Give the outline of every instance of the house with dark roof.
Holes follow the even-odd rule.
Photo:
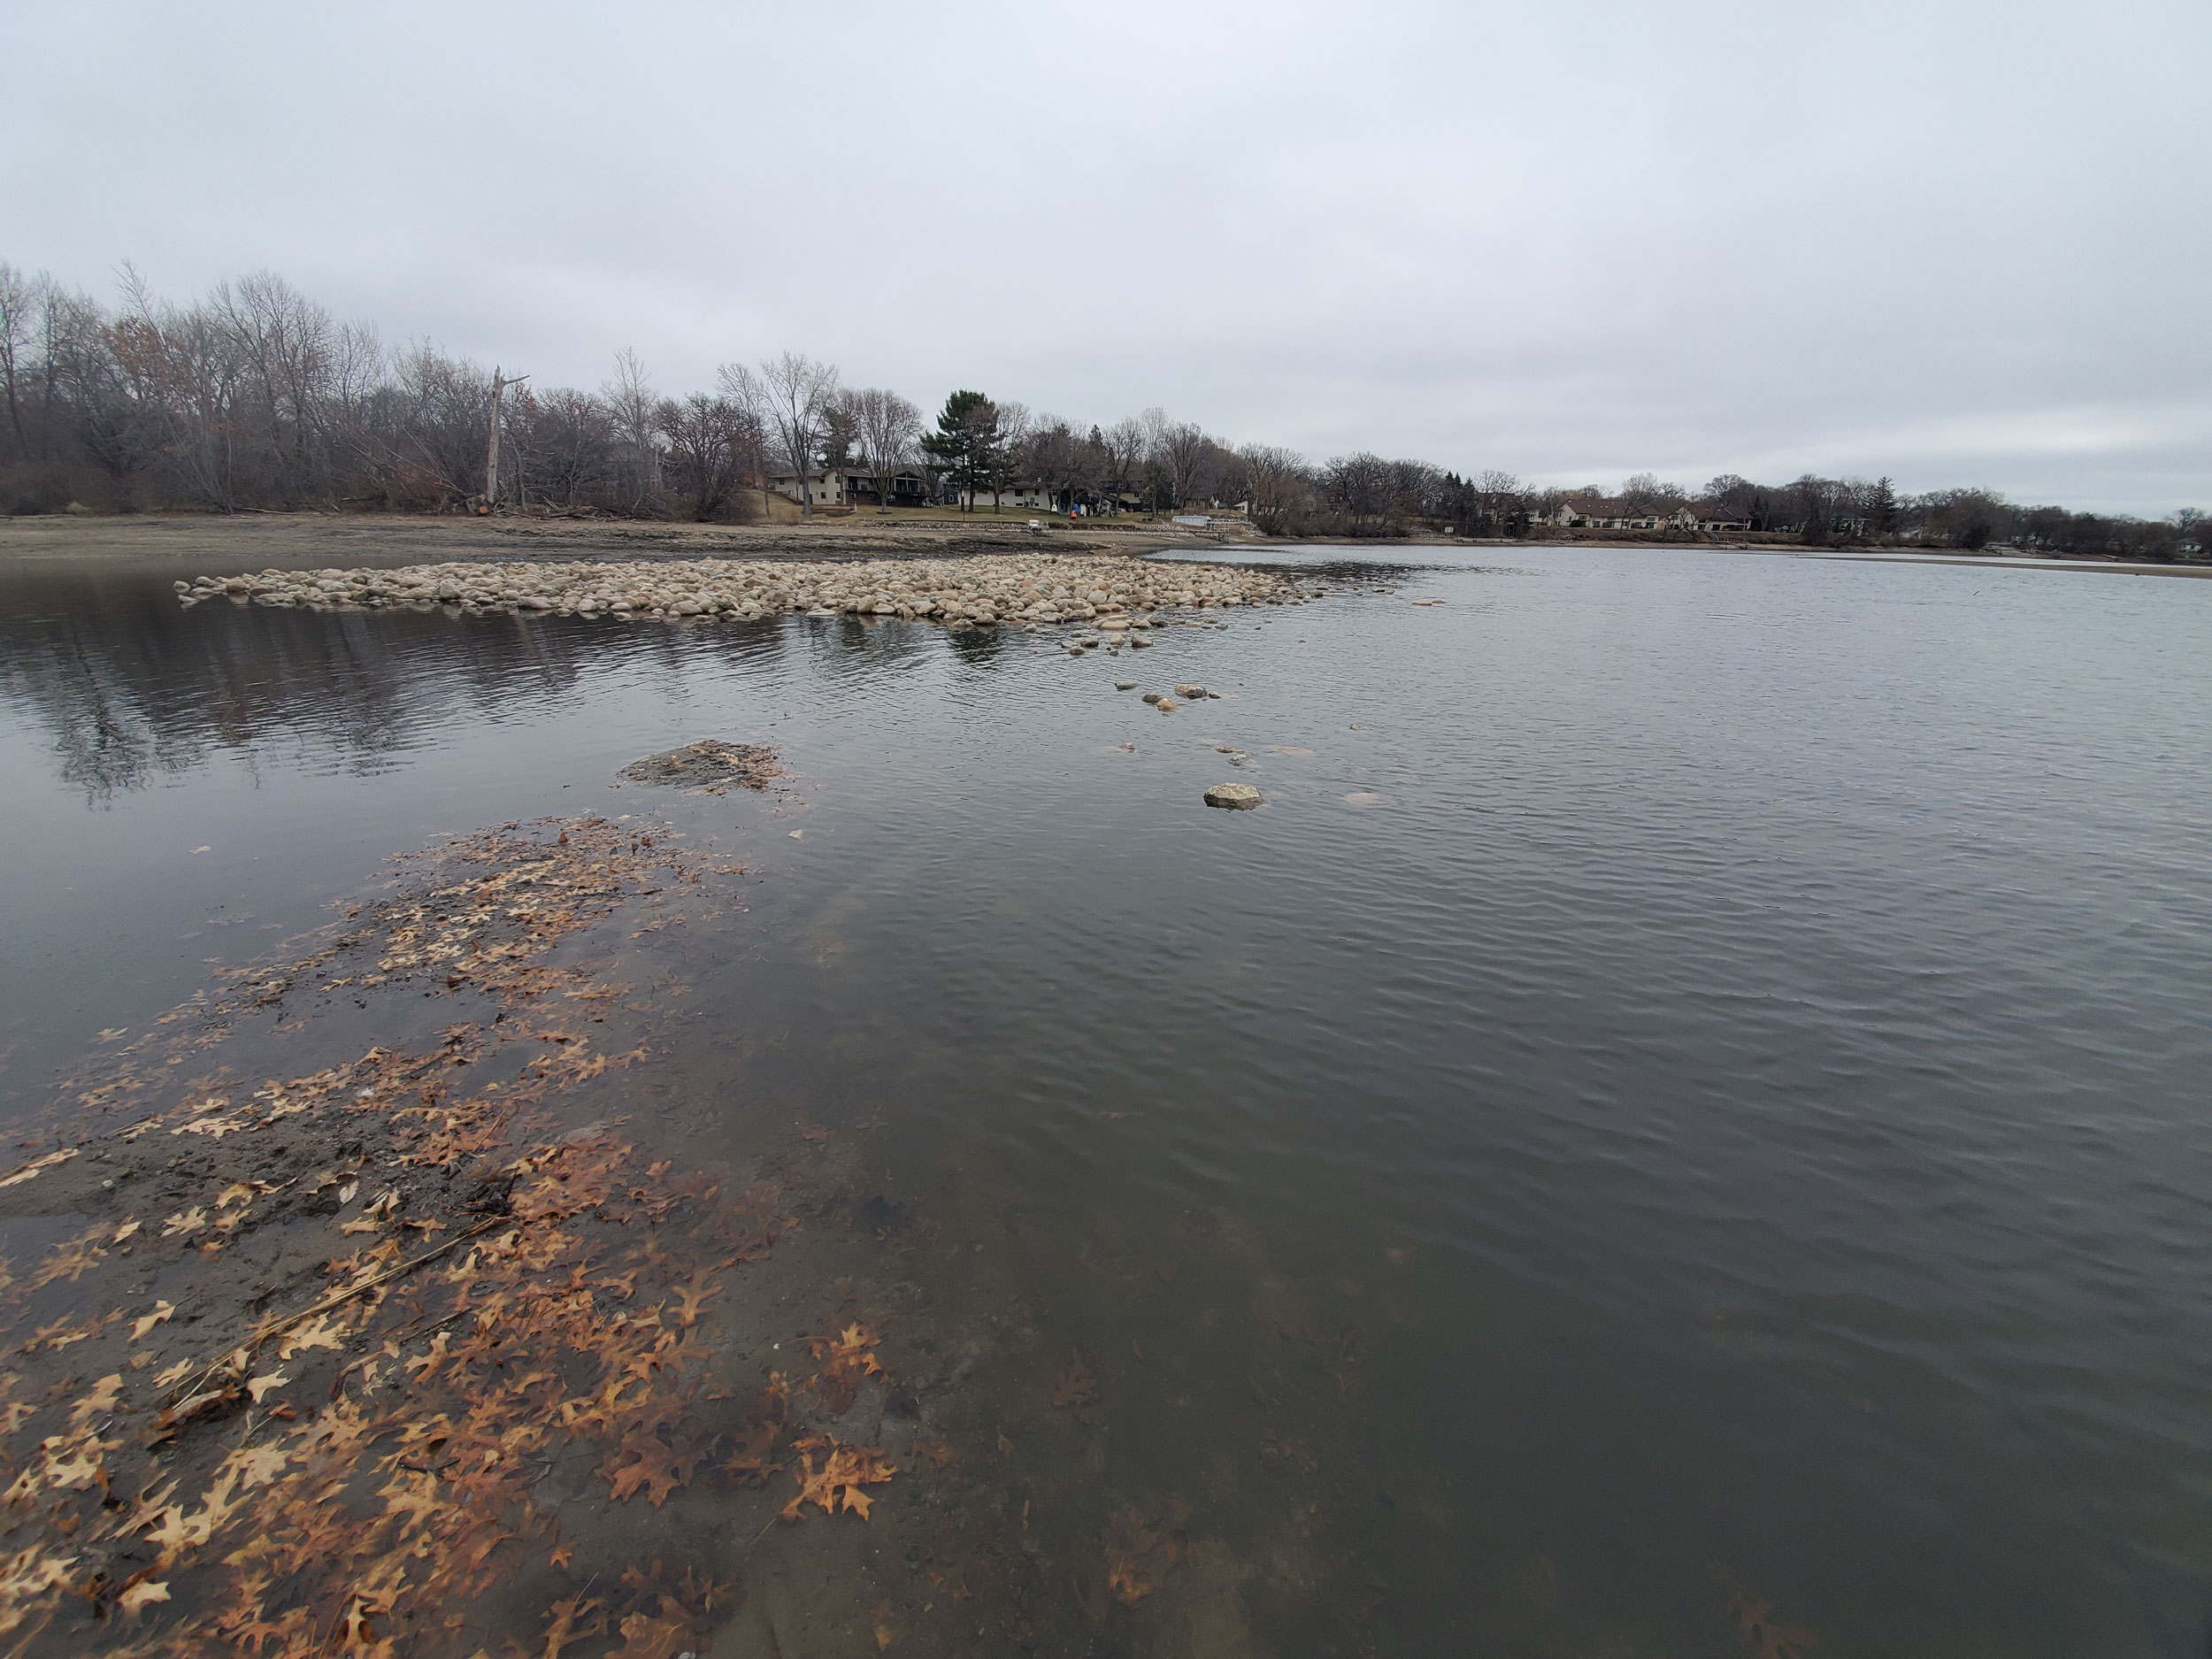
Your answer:
[[[1717,503],[1701,502],[1657,505],[1616,497],[1581,495],[1566,497],[1551,511],[1533,514],[1531,522],[1559,527],[1609,530],[1647,530],[1676,529],[1709,533],[1748,531],[1751,521]]]

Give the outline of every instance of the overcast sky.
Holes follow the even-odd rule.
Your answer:
[[[1158,405],[1233,440],[1284,443],[1317,458],[1358,447],[1574,485],[1650,470],[1671,480],[1888,473],[1910,490],[1982,482],[2018,498],[2157,514],[2212,502],[2212,150],[2203,119],[2212,11],[2202,0],[1755,0],[1286,3],[580,5],[26,4],[11,4],[0,257],[109,296],[125,258],[173,298],[268,266],[342,314],[557,383],[598,384],[618,348],[634,346],[664,391],[709,386],[716,364],[796,348],[933,407],[959,385],[1087,422]]]

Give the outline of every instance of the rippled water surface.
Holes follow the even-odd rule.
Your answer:
[[[641,805],[610,781],[633,758],[703,735],[776,744],[796,775],[787,799],[655,798],[757,878],[746,914],[668,943],[671,981],[694,1010],[672,1111],[734,1147],[769,1126],[877,1118],[887,1193],[973,1244],[1045,1371],[1079,1353],[1098,1377],[1108,1479],[1125,1491],[1180,1494],[1231,1563],[1221,1594],[1262,1609],[1271,1572],[1320,1581],[1326,1617],[1240,1626],[1216,1652],[1755,1654],[1751,1609],[1841,1654],[2200,1655],[2206,1642],[2212,1518],[2212,583],[1728,555],[1503,549],[1389,575],[1397,590],[1227,616],[1227,632],[1171,628],[1151,652],[1071,660],[1048,636],[809,618],[740,627],[174,606],[165,568],[19,567],[0,574],[0,768],[8,802],[0,1088],[19,1122],[99,1030],[134,1026],[304,926],[407,847],[503,819]],[[1161,716],[1114,680],[1225,694]],[[1202,789],[1234,778],[1265,790],[1262,811],[1208,811]],[[972,1378],[984,1405],[1039,1382],[1002,1362]]]

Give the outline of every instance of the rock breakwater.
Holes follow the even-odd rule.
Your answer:
[[[1281,572],[1111,556],[1074,557],[1040,554],[948,559],[803,563],[780,560],[594,561],[500,564],[450,563],[386,569],[274,570],[173,584],[187,606],[213,599],[315,609],[404,607],[633,620],[647,618],[750,620],[788,614],[856,615],[932,621],[951,628],[1081,624],[1134,634],[1148,628],[1156,611],[1300,603],[1327,594]]]

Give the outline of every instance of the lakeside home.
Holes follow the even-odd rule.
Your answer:
[[[1608,530],[1651,530],[1671,529],[1711,533],[1748,532],[1753,526],[1749,518],[1739,516],[1724,506],[1712,503],[1683,503],[1670,508],[1633,503],[1621,497],[1570,496],[1550,511],[1532,514],[1531,523],[1564,528],[1590,528]]]
[[[809,473],[803,483],[795,471],[788,466],[767,472],[769,488],[794,502],[818,505],[842,506],[855,503],[882,504],[876,474],[852,466],[818,469]],[[928,504],[932,499],[927,480],[918,469],[902,469],[890,475],[890,506],[918,506]]]

